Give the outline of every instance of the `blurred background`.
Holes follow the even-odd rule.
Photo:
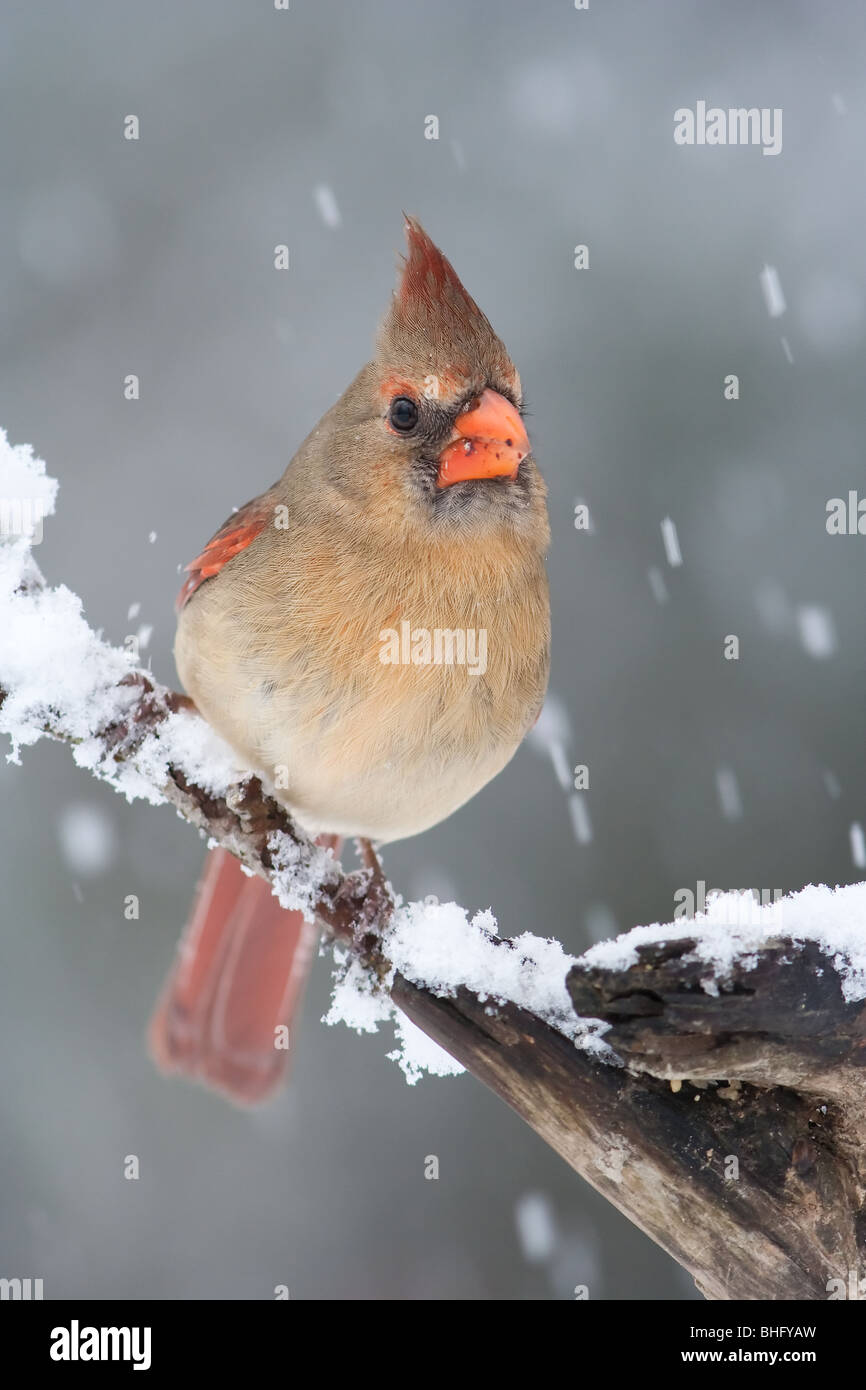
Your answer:
[[[36,556],[46,575],[81,594],[89,620],[115,642],[137,632],[158,679],[176,682],[171,652],[178,571],[233,509],[274,481],[306,433],[366,359],[395,277],[402,208],[419,215],[504,339],[523,374],[536,455],[550,485],[554,695],[543,731],[476,800],[434,831],[386,850],[385,867],[398,891],[495,909],[502,933],[554,934],[573,952],[635,924],[670,920],[683,887],[791,889],[863,878],[866,536],[828,536],[827,500],[866,487],[864,456],[866,12],[858,2],[599,3],[580,13],[569,0],[497,3],[296,0],[282,13],[268,0],[76,0],[49,6],[6,0],[1,21],[0,421],[13,442],[31,442],[61,481],[59,509]],[[324,1027],[331,962],[316,963],[291,1089],[256,1115],[153,1071],[142,1037],[205,856],[202,841],[167,810],[127,804],[47,744],[0,768],[2,911],[0,994],[0,1276],[43,1277],[46,1298],[270,1298],[281,1283],[298,1299],[568,1299],[584,1283],[593,1299],[695,1298],[692,1281],[470,1077],[407,1083],[386,1055],[392,1040]],[[674,111],[697,104],[783,108],[783,152],[675,145]],[[590,788],[574,794],[568,769],[586,765]],[[126,374],[140,376],[141,399],[124,400]],[[290,270],[274,270],[275,245],[289,245]],[[124,920],[124,897],[139,895],[140,920]],[[124,1179],[124,1156],[138,1155],[140,1179]],[[425,1181],[424,1156],[436,1154],[441,1178]],[[128,114],[140,118],[140,139],[123,138]],[[727,375],[739,377],[739,400],[724,399]],[[739,660],[724,659],[727,636],[739,637]],[[589,529],[575,529],[575,505],[588,507]],[[574,269],[575,246],[588,247],[589,268]]]

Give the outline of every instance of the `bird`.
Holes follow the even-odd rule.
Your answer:
[[[520,376],[502,341],[418,220],[405,214],[406,249],[372,357],[305,439],[276,483],[232,514],[190,565],[179,596],[175,662],[188,699],[303,828],[338,855],[343,837],[383,845],[423,832],[457,811],[506,766],[540,713],[547,686],[550,654],[550,610],[546,559],[550,538],[545,486],[528,438]],[[274,1041],[292,1024],[315,949],[316,930],[300,913],[283,909],[264,880],[248,876],[227,850],[210,850],[190,919],[149,1029],[151,1053],[162,1068],[198,1080],[243,1106],[266,1100],[285,1078],[289,1051]]]

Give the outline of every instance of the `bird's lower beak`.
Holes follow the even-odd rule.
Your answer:
[[[452,438],[440,454],[437,481],[438,487],[443,488],[462,481],[500,477],[515,479],[521,461],[530,453],[530,443],[518,411],[504,396],[487,387],[457,418]]]

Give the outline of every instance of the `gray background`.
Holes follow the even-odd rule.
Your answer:
[[[696,883],[785,889],[855,880],[848,826],[866,818],[863,739],[865,538],[829,538],[825,501],[864,484],[864,9],[859,3],[599,3],[578,14],[567,0],[499,4],[294,1],[285,15],[263,0],[86,0],[53,6],[6,2],[0,27],[2,241],[0,245],[0,420],[14,441],[31,441],[62,481],[59,512],[38,555],[47,574],[81,593],[91,622],[116,641],[135,629],[126,609],[140,601],[155,674],[170,681],[176,572],[232,509],[266,487],[366,357],[393,282],[403,208],[420,216],[508,344],[523,374],[537,456],[550,486],[554,647],[552,683],[571,724],[569,760],[590,765],[591,844],[575,843],[566,797],[545,757],[528,748],[469,806],[426,836],[388,849],[385,866],[400,891],[496,908],[502,931],[554,934],[575,952],[606,932],[673,916],[675,890]],[[61,748],[38,746],[19,768],[0,766],[3,973],[0,977],[0,1275],[44,1277],[46,1297],[268,1298],[281,1282],[298,1298],[568,1298],[577,1282],[604,1299],[694,1297],[690,1281],[471,1078],[423,1081],[412,1090],[384,1055],[389,1041],[322,1027],[330,971],[317,963],[292,1090],[255,1116],[152,1071],[141,1038],[198,874],[204,847],[170,812],[127,804],[77,771]],[[677,148],[672,112],[698,101],[784,108],[784,150]],[[515,1227],[516,1204],[534,1191],[550,1201],[557,1237],[549,1259],[527,1260]],[[836,636],[831,654],[816,660],[797,636],[797,607],[826,608]],[[765,261],[778,267],[788,311],[771,320],[758,281]],[[743,815],[725,818],[715,783],[719,766],[736,774]],[[658,523],[675,518],[685,563],[667,567]],[[333,189],[342,222],[327,227],[314,198],[317,184]],[[63,843],[96,824],[91,866]],[[577,534],[571,516],[578,497],[590,503],[595,533]],[[124,373],[141,375],[142,400],[123,401]],[[722,400],[725,373],[740,374],[741,400]],[[646,576],[661,569],[670,598],[659,604]],[[722,660],[725,634],[741,637],[740,662]],[[122,139],[124,115],[141,117],[140,142]],[[278,242],[291,246],[290,272],[271,268]],[[577,242],[590,245],[590,270],[571,268]],[[423,1180],[424,1155],[440,1156],[440,1181]],[[127,893],[140,895],[141,920],[123,920]],[[439,115],[440,141],[423,139],[425,115]],[[128,1153],[140,1156],[139,1182],[121,1176]]]

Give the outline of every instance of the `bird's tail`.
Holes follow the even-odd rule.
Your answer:
[[[290,1025],[299,1006],[315,949],[317,931],[299,912],[282,909],[264,879],[245,875],[237,858],[221,848],[209,852],[191,915],[149,1027],[150,1054],[164,1071],[180,1073],[221,1091],[236,1103],[250,1105],[266,1099],[285,1077],[289,1066]],[[320,841],[339,853],[339,840],[325,837]]]

